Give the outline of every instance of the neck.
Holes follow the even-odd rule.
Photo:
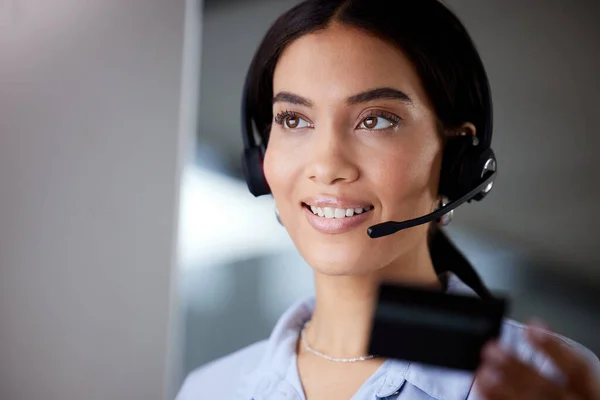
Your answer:
[[[377,298],[379,284],[382,280],[393,282],[433,287],[440,287],[440,283],[435,273],[427,247],[423,250],[415,252],[376,272],[367,275],[335,276],[326,275],[315,272],[315,285],[316,291],[315,308],[310,325],[306,331],[306,338],[312,347],[331,356],[344,358],[362,356],[367,354],[368,342],[371,326],[372,314]]]

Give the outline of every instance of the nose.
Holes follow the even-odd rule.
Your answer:
[[[316,183],[326,185],[330,185],[342,183],[350,183],[356,181],[360,175],[355,157],[352,157],[352,144],[350,139],[340,131],[329,129],[314,132],[312,147],[311,156],[307,165],[307,177]]]

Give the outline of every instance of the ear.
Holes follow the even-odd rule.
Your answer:
[[[458,129],[454,130],[454,134],[457,136],[476,136],[476,130],[475,125],[469,122],[464,122]]]

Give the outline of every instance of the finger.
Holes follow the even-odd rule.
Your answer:
[[[591,369],[586,360],[566,344],[562,342],[549,332],[539,328],[538,324],[528,326],[527,335],[533,346],[548,356],[553,361],[557,368],[563,372],[567,381],[567,387],[584,397],[591,397],[600,395],[600,391],[598,387],[598,383]]]
[[[563,388],[542,376],[536,369],[520,360],[508,351],[501,348],[498,343],[492,342],[485,346],[483,353],[483,366],[491,369],[500,376],[500,381],[507,387],[513,398],[527,395],[536,398],[542,398],[550,400],[555,399],[563,399],[565,392]]]
[[[476,374],[475,385],[478,396],[477,398],[488,400],[503,400],[514,399],[514,393],[502,378],[499,372],[494,367],[486,366],[482,366]]]

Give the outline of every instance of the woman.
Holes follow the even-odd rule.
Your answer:
[[[263,171],[281,220],[301,255],[314,270],[315,297],[292,306],[280,319],[270,338],[216,361],[189,375],[178,399],[380,399],[600,399],[598,359],[581,345],[538,327],[526,327],[506,319],[499,343],[490,343],[483,352],[481,366],[474,374],[395,360],[377,358],[366,354],[370,320],[379,281],[386,280],[425,286],[445,291],[489,295],[468,263],[439,232],[428,235],[435,226],[421,225],[375,240],[365,234],[367,227],[390,220],[401,221],[427,214],[443,203],[443,182],[447,159],[442,164],[442,154],[455,137],[480,138],[491,117],[485,103],[487,82],[481,61],[465,29],[452,13],[437,1],[341,0],[306,0],[280,17],[268,31],[253,60],[247,83],[249,111],[266,146]]]

